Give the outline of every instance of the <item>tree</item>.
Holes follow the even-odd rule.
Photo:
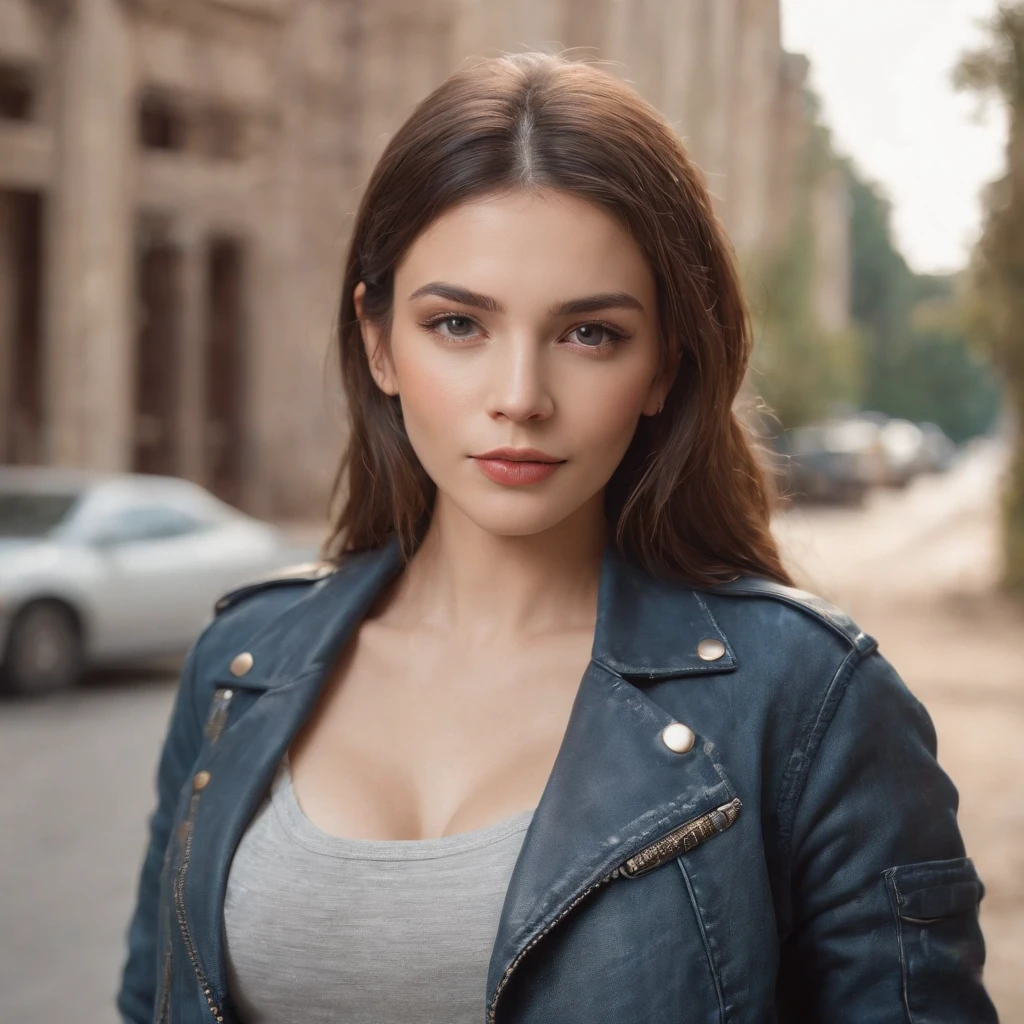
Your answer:
[[[1005,175],[986,189],[984,229],[972,257],[968,321],[971,334],[991,353],[994,361],[1006,377],[1008,398],[1019,425],[1003,505],[1004,541],[1004,583],[1024,595],[1024,450],[1020,427],[1024,422],[1024,2],[1003,3],[988,24],[988,37],[984,46],[963,56],[954,76],[957,87],[975,92],[983,98],[995,97],[1007,107],[1009,126]]]
[[[839,164],[828,129],[821,120],[819,100],[810,88],[803,90],[808,133],[798,168],[797,199],[793,218],[779,247],[749,267],[756,286],[747,291],[758,335],[751,366],[756,389],[767,405],[769,416],[762,429],[792,428],[827,417],[838,409],[856,406],[860,397],[861,339],[857,329],[836,330],[823,327],[816,314],[814,298],[816,268],[815,231],[812,196],[824,177]]]
[[[773,433],[861,407],[897,417],[938,423],[957,443],[990,429],[999,410],[1000,393],[989,364],[968,341],[958,303],[960,284],[955,275],[918,275],[910,268],[894,242],[890,221],[890,204],[877,184],[867,181],[851,160],[836,154],[814,91],[805,88],[804,99],[808,131],[798,167],[797,200],[787,232],[778,247],[747,267],[756,286],[747,290],[758,334],[751,369],[755,389],[765,402],[762,430]],[[812,197],[824,180],[838,169],[843,174],[850,201],[850,329],[827,329],[816,316],[816,230]]]
[[[957,278],[952,275],[918,275],[909,267],[893,240],[890,222],[890,205],[876,184],[867,181],[850,161],[845,164],[851,199],[851,315],[864,337],[862,406],[897,417],[938,423],[957,443],[990,429],[998,411],[1000,394],[989,366],[969,344],[957,306]]]

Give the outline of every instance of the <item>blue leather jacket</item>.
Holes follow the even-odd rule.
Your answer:
[[[848,617],[812,595],[747,576],[705,591],[655,581],[609,547],[603,557],[594,645],[554,767],[528,831],[507,891],[480,1009],[481,1024],[670,1024],[991,1024],[997,1017],[981,981],[984,952],[977,911],[984,890],[956,826],[957,791],[935,761],[935,735],[928,715],[868,637]],[[336,656],[380,591],[402,568],[395,542],[351,557],[333,572],[259,584],[228,594],[188,655],[159,767],[158,792],[118,1003],[124,1021],[198,1024],[237,1020],[224,971],[223,904],[230,859],[285,750],[311,709]],[[676,752],[661,739],[665,725],[682,721],[697,735],[691,750]]]

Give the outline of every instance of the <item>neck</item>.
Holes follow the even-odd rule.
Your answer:
[[[609,532],[603,513],[603,495],[599,493],[572,516],[544,532],[523,536],[500,536],[480,528],[440,494],[426,535],[402,576],[395,594],[395,605],[408,609],[422,626],[458,635],[467,642],[520,637],[594,627],[602,556]]]

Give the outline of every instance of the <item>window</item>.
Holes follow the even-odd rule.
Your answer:
[[[143,148],[170,151],[181,151],[185,149],[187,141],[188,127],[184,104],[165,92],[152,90],[144,93],[141,100],[139,111],[139,140]]]
[[[245,119],[241,114],[224,106],[210,105],[204,111],[201,121],[202,149],[205,155],[217,160],[239,160],[245,156]]]
[[[76,493],[41,493],[7,491],[0,493],[0,536],[29,537],[41,537],[47,535],[67,519],[80,496]]]
[[[32,72],[28,67],[0,62],[0,119],[19,121],[27,121],[32,120],[35,95],[35,85]]]
[[[168,505],[141,505],[122,509],[109,515],[100,525],[97,531],[99,539],[108,544],[119,544],[167,539],[195,533],[209,527],[209,523],[178,508]]]

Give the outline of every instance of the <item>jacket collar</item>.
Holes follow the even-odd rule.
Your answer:
[[[592,658],[613,672],[636,682],[669,678],[700,673],[729,671],[736,667],[735,656],[729,643],[699,592],[679,584],[657,580],[628,560],[609,544],[603,554],[598,600],[598,608]],[[719,640],[726,651],[721,657],[706,661],[698,652],[698,645],[705,639]]]
[[[701,673],[729,671],[737,667],[734,652],[699,591],[674,583],[656,580],[609,544],[603,551],[592,659],[633,682],[651,681]],[[266,690],[307,675],[326,672],[375,599],[403,568],[398,539],[392,538],[382,547],[349,556],[335,573],[313,585],[311,591],[243,648],[253,655],[253,669],[241,680],[230,675],[230,663],[237,651],[227,651],[215,668],[224,685]],[[698,652],[699,643],[707,638],[720,641],[726,652],[720,657],[706,661]],[[296,628],[303,634],[303,643],[295,644]]]
[[[488,1005],[495,1003],[519,957],[583,893],[616,866],[670,830],[735,796],[711,740],[698,735],[694,748],[684,756],[669,751],[659,733],[674,717],[634,684],[696,674],[729,671],[737,666],[731,648],[700,594],[683,586],[657,582],[610,547],[603,552],[592,659],[580,684],[560,750],[528,830],[509,884],[488,974]],[[214,671],[221,685],[267,691],[235,726],[228,726],[201,766],[211,774],[196,811],[192,860],[184,886],[185,918],[213,998],[225,1001],[227,985],[223,954],[223,905],[230,862],[238,842],[271,781],[276,765],[312,710],[332,664],[375,600],[402,567],[397,540],[348,558],[337,572],[313,585],[309,592],[240,648],[254,655],[253,669],[237,680],[227,667],[239,650],[223,650]],[[696,653],[699,641],[717,638],[726,648],[722,657],[707,662]]]

